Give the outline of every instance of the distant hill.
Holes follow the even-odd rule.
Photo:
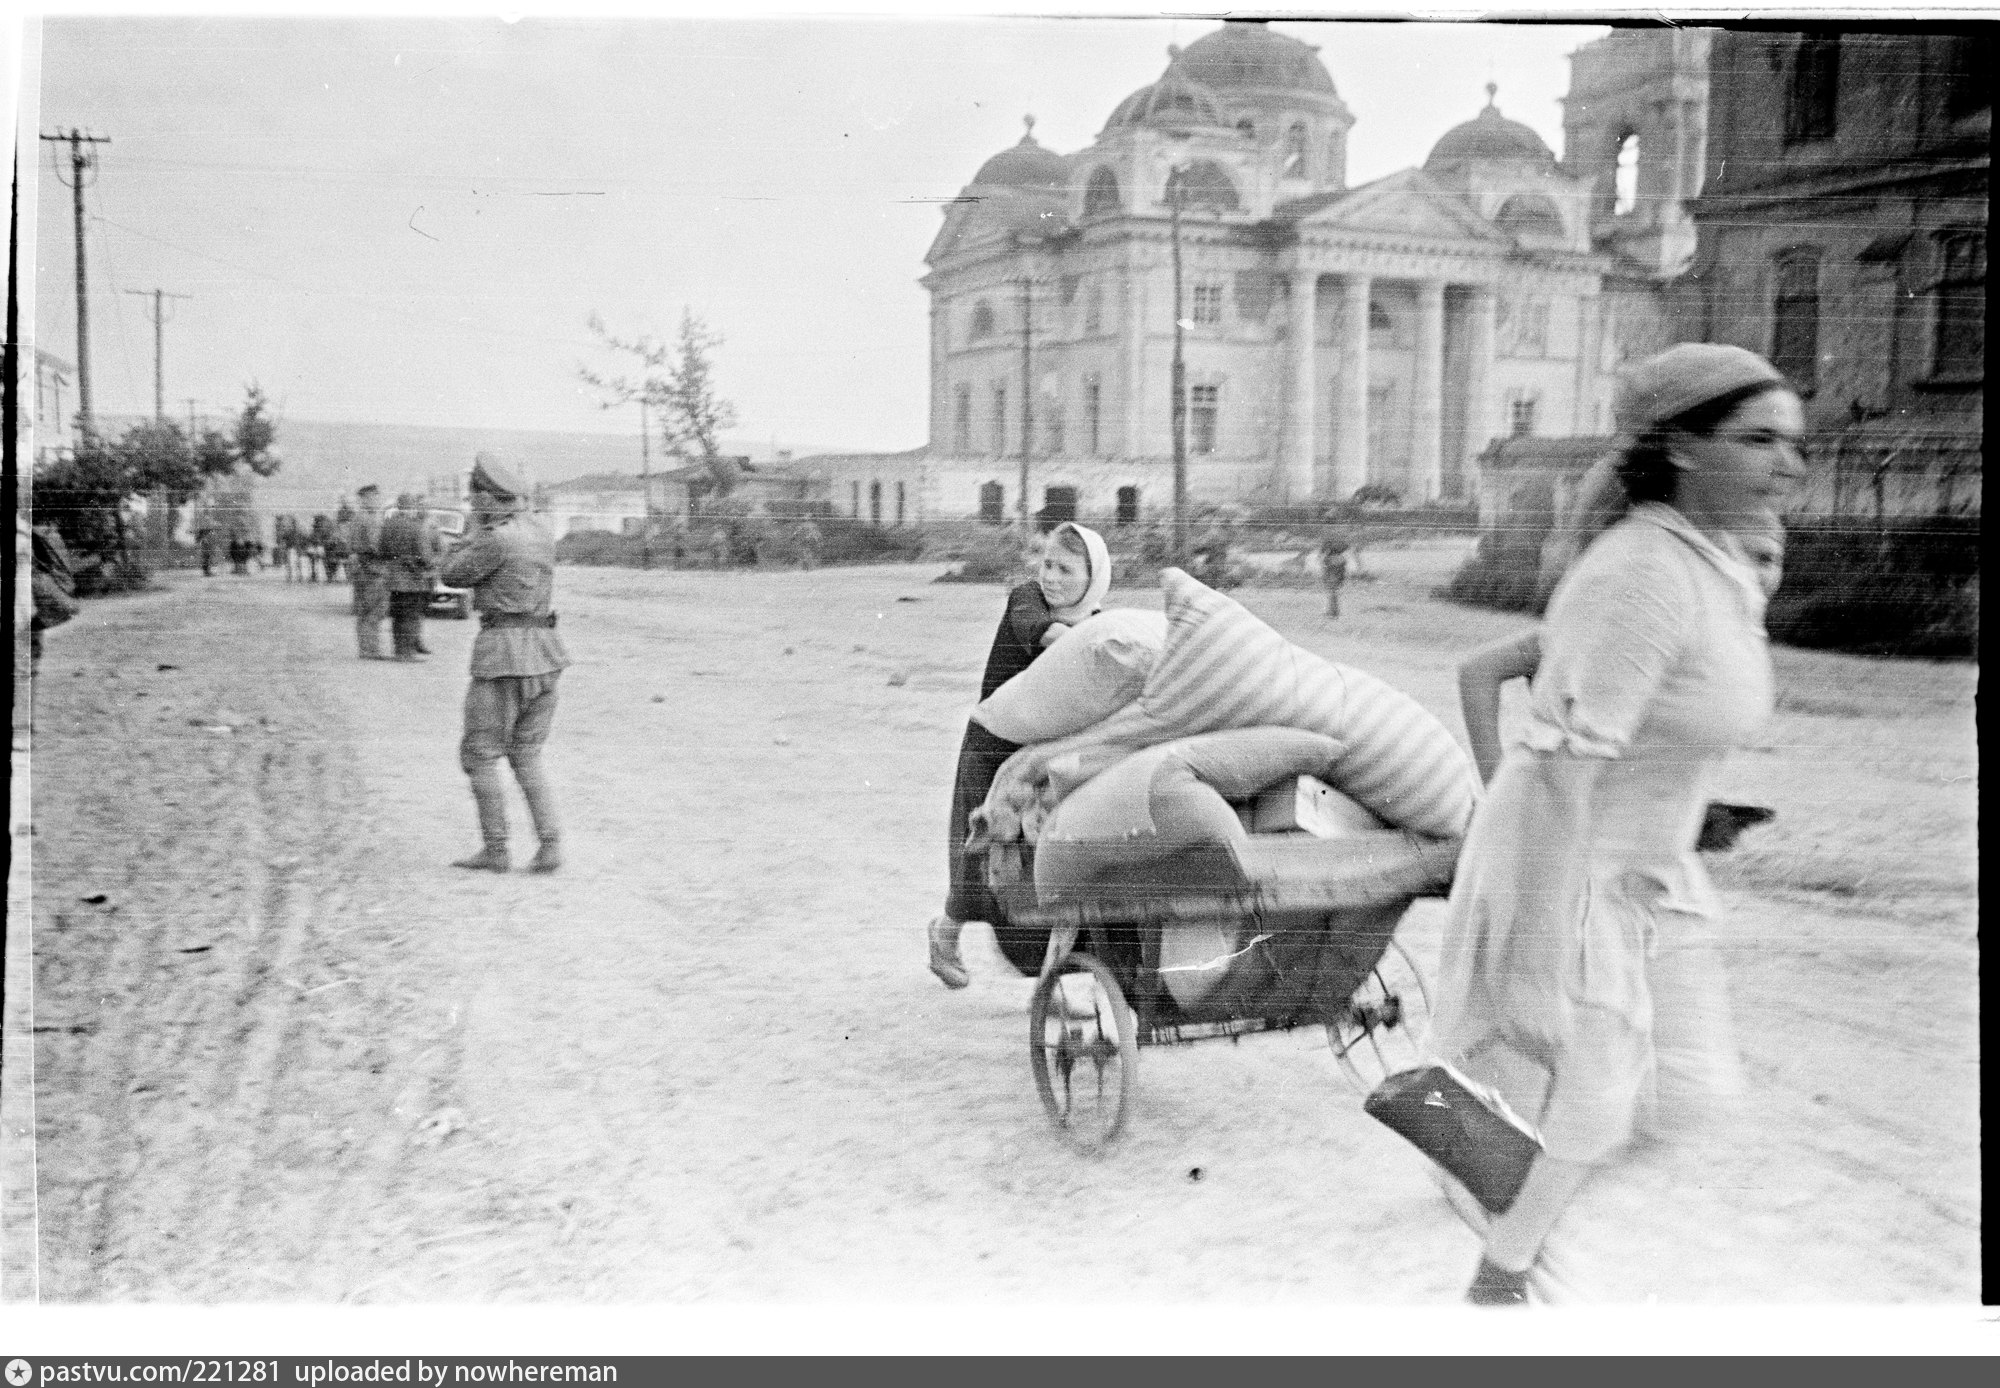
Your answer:
[[[266,515],[330,513],[364,483],[376,483],[390,500],[402,490],[425,491],[430,480],[469,467],[478,452],[492,452],[533,483],[555,483],[594,473],[638,474],[642,462],[637,435],[397,425],[280,419],[274,451],[283,463],[277,475],[257,482],[257,509]],[[760,462],[772,459],[772,444],[739,439],[725,441],[725,450]],[[100,426],[114,435],[138,420],[104,418]],[[803,443],[790,449],[796,457],[827,449]],[[673,466],[656,452],[652,462],[656,471]]]

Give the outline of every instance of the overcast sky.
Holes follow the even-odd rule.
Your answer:
[[[103,415],[150,412],[153,400],[152,289],[174,293],[165,330],[165,391],[170,412],[232,410],[255,378],[289,416],[308,419],[633,432],[637,410],[603,413],[573,373],[577,362],[612,365],[585,327],[593,311],[621,334],[671,334],[686,304],[724,335],[717,378],[741,416],[740,436],[785,446],[903,449],[926,441],[928,306],[917,277],[947,200],[1034,115],[1038,140],[1064,154],[1087,146],[1121,97],[1160,76],[1170,43],[1189,44],[1215,21],[1144,19],[437,20],[69,17],[43,27],[40,127],[109,136],[86,190],[95,408]],[[1420,163],[1439,135],[1480,110],[1492,80],[1503,112],[1536,128],[1559,154],[1567,55],[1603,27],[1328,23],[1275,26],[1317,47],[1356,123],[1349,139],[1351,185]],[[71,198],[44,143],[39,190],[36,310],[40,346],[75,358]]]

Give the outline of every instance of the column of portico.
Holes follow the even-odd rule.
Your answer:
[[[1332,500],[1344,500],[1368,482],[1369,343],[1371,279],[1366,275],[1348,275],[1342,282],[1341,345],[1338,405],[1334,420]]]
[[[1286,401],[1284,482],[1287,499],[1298,503],[1313,498],[1315,479],[1315,362],[1317,271],[1294,269],[1288,278],[1290,383]]]
[[[1493,364],[1495,355],[1497,296],[1490,287],[1472,287],[1466,304],[1467,350],[1466,413],[1461,471],[1467,497],[1479,497],[1479,456],[1496,432],[1493,409]]]
[[[1444,282],[1424,279],[1417,284],[1418,307],[1411,453],[1404,502],[1415,506],[1438,497],[1441,487],[1442,386]]]

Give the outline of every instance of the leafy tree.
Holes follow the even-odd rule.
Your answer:
[[[281,460],[270,451],[276,439],[276,422],[267,416],[268,402],[260,387],[253,381],[247,388],[245,405],[235,421],[234,434],[235,457],[259,477],[271,477],[281,468]]]

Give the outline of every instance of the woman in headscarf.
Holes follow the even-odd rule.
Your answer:
[[[1012,589],[981,680],[980,699],[984,700],[1075,625],[1100,609],[1112,577],[1108,547],[1096,531],[1066,521],[1055,528],[1045,542],[1037,577]],[[959,935],[966,920],[990,920],[995,912],[977,863],[963,853],[970,813],[984,803],[999,768],[1019,747],[971,720],[958,759],[948,833],[949,889],[944,913],[933,919],[927,930],[930,971],[949,988],[961,989],[970,982],[959,951]]]
[[[1684,343],[1638,365],[1621,384],[1616,407],[1623,446],[1586,489],[1571,562],[1548,606],[1525,738],[1505,753],[1468,836],[1451,897],[1433,1045],[1437,1056],[1492,1086],[1539,1127],[1544,1145],[1511,1207],[1491,1220],[1468,1300],[1489,1305],[1519,1302],[1548,1232],[1590,1173],[1626,1143],[1655,1088],[1673,1016],[1656,1020],[1650,955],[1679,917],[1712,918],[1714,898],[1694,853],[1711,770],[1770,716],[1774,688],[1763,623],[1765,593],[1741,537],[1767,525],[1801,475],[1802,406],[1779,372],[1755,354],[1729,346]]]

